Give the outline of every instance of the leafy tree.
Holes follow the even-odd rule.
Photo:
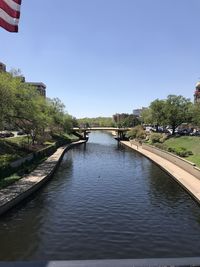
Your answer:
[[[49,128],[53,132],[59,132],[70,131],[74,123],[76,123],[75,119],[64,111],[65,106],[58,98],[54,99],[46,99],[40,95],[34,87],[27,84],[23,82],[22,77],[16,76],[20,73],[17,71],[13,71],[11,74],[9,73],[0,72],[0,129],[4,129],[5,125],[13,125],[16,129],[20,129],[24,130],[31,139],[33,145],[40,135],[44,137]]]
[[[138,125],[132,129],[131,130],[126,133],[128,134],[126,134],[129,139],[139,139],[137,140],[145,139],[146,137],[146,133],[141,125]]]
[[[176,127],[185,122],[191,122],[192,118],[192,104],[190,100],[180,95],[179,96],[173,95],[169,95],[166,100],[165,105],[164,111],[166,116],[166,121],[172,128],[172,134],[176,133],[175,132]]]
[[[151,114],[151,118],[152,124],[154,124],[156,128],[157,133],[158,132],[158,128],[160,125],[164,125],[166,121],[166,117],[165,108],[166,101],[165,100],[161,100],[157,99],[152,102],[151,102],[150,106]]]
[[[193,105],[192,112],[192,122],[193,122],[195,126],[200,126],[200,103],[196,103]]]
[[[135,126],[140,124],[140,121],[139,120],[135,115],[131,114],[127,117],[126,117],[122,123],[122,126],[125,127],[135,127]]]
[[[9,119],[9,115],[12,113],[13,109],[13,104],[15,100],[15,90],[18,81],[12,78],[12,75],[8,73],[0,72],[0,129],[2,130]]]
[[[10,113],[10,118],[16,127],[24,130],[31,138],[33,145],[38,135],[42,135],[49,123],[50,119],[48,115],[48,110],[46,100],[41,96],[38,93],[33,87],[28,85],[24,83],[21,83],[19,89],[17,86],[15,93],[15,100],[13,104],[13,111],[11,115]]]
[[[144,109],[141,114],[142,119],[142,123],[147,124],[152,124],[153,122],[152,114],[152,110],[149,108],[145,109]]]
[[[52,133],[60,133],[63,131],[64,125],[66,122],[64,116],[65,118],[65,114],[64,110],[65,106],[64,105],[61,101],[60,99],[56,98],[52,99],[48,99],[48,107],[49,107],[48,111],[50,119],[49,129],[50,129]]]
[[[124,113],[118,114],[118,113],[113,115],[113,119],[115,123],[118,127],[133,127],[140,124],[140,122],[136,115]]]
[[[85,118],[77,119],[79,126],[92,127],[113,127],[114,125],[113,121],[111,117],[97,117],[95,118]]]

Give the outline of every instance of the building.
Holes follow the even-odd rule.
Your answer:
[[[6,72],[6,65],[1,62],[0,63],[0,71]]]
[[[26,84],[31,86],[35,88],[41,96],[45,97],[46,99],[46,85],[44,83],[40,82],[26,82]]]
[[[40,82],[27,82],[25,81],[25,77],[23,76],[19,76],[19,77],[21,81],[22,82],[27,84],[28,85],[32,86],[37,90],[40,95],[46,98],[46,85],[44,83]],[[0,71],[6,72],[6,65],[0,62]]]
[[[196,87],[196,89],[194,93],[194,103],[200,103],[200,82],[197,82]]]
[[[137,117],[141,117],[142,112],[148,108],[145,107],[140,108],[142,109],[134,109],[133,111],[133,115],[135,115]]]

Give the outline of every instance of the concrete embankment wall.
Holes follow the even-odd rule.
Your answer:
[[[200,170],[195,164],[188,161],[175,155],[171,153],[146,144],[142,144],[142,148],[155,154],[171,162],[184,170],[188,172],[200,180]]]
[[[81,141],[80,141],[69,144],[69,145],[58,148],[56,152],[52,155],[44,162],[37,167],[32,173],[21,179],[17,182],[5,188],[0,190],[0,215],[4,213],[25,199],[40,188],[42,185],[50,179],[59,165],[66,151],[67,151],[75,146],[82,144],[86,142],[85,140]]]

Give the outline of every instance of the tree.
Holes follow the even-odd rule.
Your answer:
[[[152,110],[149,108],[147,108],[143,110],[141,114],[142,119],[142,123],[147,124],[152,124],[153,119],[152,118]]]
[[[88,127],[110,127],[114,126],[114,125],[113,121],[111,117],[103,117],[89,118],[85,117],[87,118],[82,118],[77,120],[79,125],[81,126]]]
[[[140,122],[138,118],[133,114],[122,113],[120,114],[118,113],[113,115],[113,120],[118,127],[133,127],[140,124]]]
[[[151,102],[150,106],[151,114],[151,118],[152,124],[154,124],[156,128],[157,133],[158,132],[158,128],[160,125],[164,125],[166,121],[166,117],[165,108],[166,101],[165,100],[161,100],[157,99],[152,102]]]
[[[61,101],[60,99],[56,98],[52,99],[49,99],[47,100],[49,109],[48,108],[48,113],[51,120],[49,126],[50,129],[52,133],[55,132],[60,133],[63,131],[64,123],[64,118],[65,114],[64,110],[65,106]]]
[[[8,73],[0,72],[0,129],[4,129],[5,125],[13,125],[17,129],[22,129],[31,139],[33,145],[39,136],[45,136],[45,132],[49,129],[53,132],[70,132],[73,126],[76,122],[75,118],[66,113],[64,104],[58,98],[52,99],[46,99],[40,95],[34,87],[23,82],[23,77],[19,76],[19,71],[14,71],[13,69],[12,73]]]
[[[13,111],[10,115],[10,119],[14,124],[18,128],[23,129],[31,138],[33,145],[36,140],[37,136],[44,134],[45,129],[49,125],[50,119],[48,112],[48,107],[45,99],[41,96],[39,94],[33,87],[28,85],[24,83],[20,83],[19,87],[15,87],[15,100],[13,104]]]
[[[12,113],[13,109],[13,103],[15,99],[15,91],[16,83],[17,81],[13,79],[11,75],[8,73],[0,72],[0,129],[2,130],[9,119],[9,115]]]
[[[192,122],[195,124],[193,125],[200,126],[200,103],[196,103],[193,105],[192,114]]]
[[[166,121],[172,128],[172,134],[176,133],[175,132],[176,127],[178,127],[181,123],[188,122],[188,123],[191,122],[192,118],[192,104],[190,100],[191,99],[184,98],[183,96],[179,95],[180,96],[173,95],[169,95],[166,100],[165,105],[164,112],[166,116]]]
[[[129,116],[125,118],[122,122],[122,126],[125,127],[135,127],[135,126],[140,124],[140,121],[139,120],[135,115],[131,114]]]
[[[145,139],[146,137],[146,133],[141,125],[138,125],[132,129],[131,130],[127,132],[126,136],[130,139],[139,139],[137,140]]]

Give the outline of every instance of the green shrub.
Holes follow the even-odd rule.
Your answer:
[[[150,138],[150,143],[153,144],[157,143],[161,143],[161,140],[163,137],[161,133],[151,133],[150,137],[149,140]]]
[[[155,143],[154,146],[162,150],[167,150],[167,146],[165,144],[161,143]]]
[[[171,153],[175,152],[175,148],[171,147],[169,147],[168,150],[168,152],[173,152]]]
[[[183,147],[170,147],[169,146],[168,151],[174,153],[179,156],[182,157],[187,157],[191,155],[193,155],[192,151],[190,151]]]
[[[145,139],[146,137],[146,133],[141,125],[139,125],[135,127],[131,130],[126,133],[127,138],[132,139]]]

